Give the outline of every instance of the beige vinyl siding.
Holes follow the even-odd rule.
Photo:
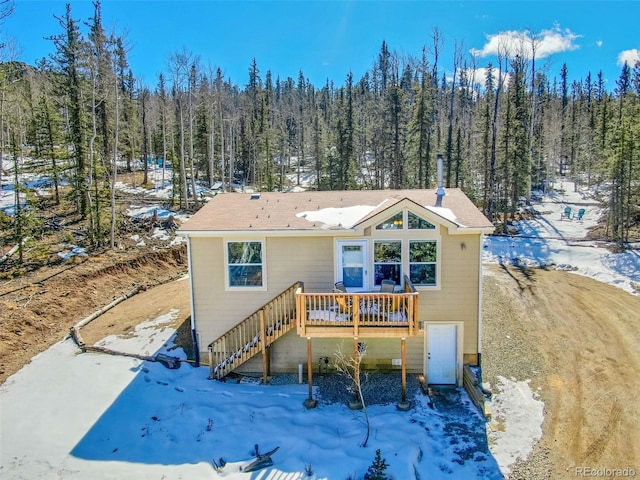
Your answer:
[[[440,245],[440,261],[441,265],[440,276],[440,286],[439,290],[420,289],[420,314],[421,320],[432,322],[437,321],[449,322],[454,321],[464,321],[464,344],[463,349],[465,354],[477,354],[477,332],[479,292],[478,280],[480,264],[479,259],[481,245],[479,235],[449,235],[445,229],[442,233]]]
[[[278,237],[266,238],[263,257],[266,267],[266,289],[248,290],[235,290],[227,288],[225,281],[225,240],[260,240],[260,238],[239,238],[191,237],[192,270],[195,301],[194,306],[196,325],[200,343],[200,350],[205,352],[209,343],[243,320],[271,299],[298,281],[304,282],[306,291],[329,291],[333,285],[333,240],[328,237]]]
[[[327,236],[278,237],[238,236],[224,238],[191,236],[192,270],[194,294],[194,310],[201,351],[205,359],[209,343],[240,322],[297,281],[303,281],[306,292],[330,292],[335,280],[335,238]],[[373,268],[373,239],[402,240],[406,252],[409,240],[437,239],[439,251],[439,274],[437,288],[419,288],[419,312],[421,322],[464,322],[464,341],[463,352],[468,359],[477,353],[478,310],[479,292],[478,285],[481,249],[480,234],[449,235],[447,229],[442,227],[434,231],[383,231],[371,229],[369,238],[370,270]],[[256,240],[264,241],[265,283],[266,288],[253,291],[229,289],[225,283],[225,244],[227,240],[240,241]],[[297,371],[297,364],[307,362],[306,340],[292,331],[272,346],[271,359],[272,371]],[[366,341],[370,345],[365,363],[373,368],[391,368],[391,359],[400,357],[400,339],[371,339]],[[417,337],[407,339],[407,363],[409,371],[421,372],[423,368],[423,333]],[[317,364],[319,356],[333,357],[340,343],[350,350],[353,346],[352,342],[332,339],[313,339],[313,362]],[[263,369],[259,355],[238,369],[247,372],[257,372]]]

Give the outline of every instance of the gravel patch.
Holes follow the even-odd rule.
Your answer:
[[[497,377],[500,376],[518,381],[532,380],[531,386],[535,390],[537,377],[548,369],[544,357],[531,339],[527,337],[526,329],[513,319],[528,318],[524,313],[529,306],[507,300],[497,280],[488,274],[484,279],[484,307],[483,338],[482,381],[493,389],[499,383]],[[549,450],[537,442],[532,452],[526,459],[520,459],[510,466],[509,480],[550,480],[553,464]]]
[[[402,393],[401,372],[395,372],[364,372],[361,377],[364,400],[367,405],[376,405],[395,404],[401,401]],[[347,404],[355,398],[351,380],[344,375],[333,373],[317,374],[313,376],[313,383],[317,390],[317,400],[322,403],[340,403]],[[406,381],[407,389],[406,397],[409,402],[421,391],[417,374],[407,374]],[[270,384],[275,385],[298,383],[298,375],[278,375],[271,379]],[[306,375],[304,381],[306,382]]]

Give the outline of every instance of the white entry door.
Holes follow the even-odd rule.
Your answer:
[[[427,375],[429,384],[456,384],[457,348],[457,326],[449,324],[443,325],[432,325],[427,325]]]
[[[365,291],[369,289],[368,271],[367,240],[360,241],[337,241],[337,281],[343,281],[349,292],[356,291]]]

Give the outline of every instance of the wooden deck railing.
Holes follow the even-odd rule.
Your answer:
[[[296,292],[303,290],[301,282],[297,282],[291,286],[240,323],[209,344],[210,378],[222,378],[240,365],[259,353],[264,353],[271,344],[295,327],[296,309]]]
[[[297,333],[303,337],[410,337],[418,334],[418,293],[407,277],[405,277],[405,288],[403,293],[304,293],[300,290],[296,293],[297,301]]]

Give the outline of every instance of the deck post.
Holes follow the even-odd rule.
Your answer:
[[[303,311],[304,301],[302,297],[300,288],[297,288],[295,294],[295,313],[297,329],[299,335],[303,335],[306,334],[303,321]]]
[[[225,365],[222,373],[226,374],[228,369],[230,369],[228,360],[229,354],[227,350],[227,340],[228,336],[226,333],[222,338],[220,349],[221,349],[218,355],[221,358],[218,360],[225,363]],[[221,377],[220,373],[218,377],[219,378]]]
[[[266,343],[267,338],[265,326],[264,309],[259,309],[258,314],[260,325],[260,333],[262,341],[261,343],[262,357],[262,370],[263,374],[262,383],[267,385],[268,367],[268,354],[269,354]]]
[[[307,363],[308,385],[308,398],[304,402],[305,407],[308,409],[315,408],[317,405],[317,401],[313,397],[313,386],[312,373],[313,369],[312,354],[312,349],[311,338],[307,336]]]
[[[354,332],[354,336],[357,340],[359,333],[360,311],[360,299],[358,295],[355,295],[351,306],[352,312],[353,324]]]
[[[209,379],[214,379],[214,369],[215,369],[213,357],[213,347],[209,345],[208,352],[209,360],[210,372]]]
[[[402,401],[405,402],[406,400],[406,339],[402,337],[401,342],[401,358],[402,366],[401,364],[402,380]]]
[[[271,345],[269,345],[265,347],[265,365],[266,377],[263,378],[263,383],[267,383],[268,379],[271,375]]]
[[[401,401],[397,405],[398,410],[406,411],[410,409],[410,403],[406,399],[406,343],[406,339],[402,337],[401,342],[401,368],[402,386],[402,390]]]

